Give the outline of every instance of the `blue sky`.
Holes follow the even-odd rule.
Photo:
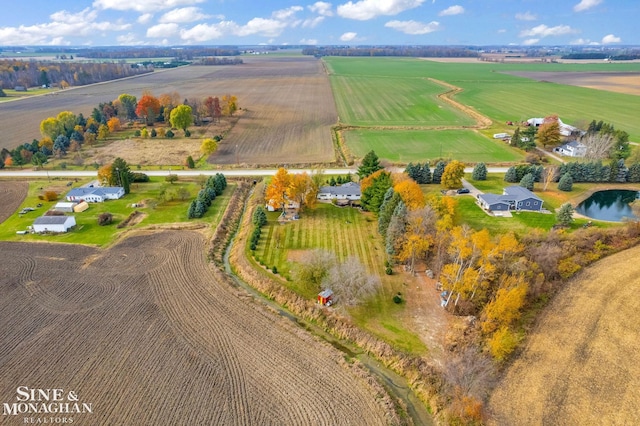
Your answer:
[[[439,45],[461,44],[468,45],[640,45],[640,34],[634,21],[640,16],[640,0],[356,0],[335,2],[292,0],[20,0],[5,3],[0,16],[0,46],[41,45],[99,46],[108,45],[295,45],[299,44],[326,45],[396,44]]]

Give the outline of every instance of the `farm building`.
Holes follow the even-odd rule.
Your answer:
[[[285,204],[284,206],[286,210],[298,210],[300,207],[300,203],[298,202],[285,197]],[[277,209],[274,206],[278,203],[274,200],[270,200],[266,203],[266,207],[268,211],[272,212],[280,209],[281,207]]]
[[[82,201],[74,206],[73,211],[77,213],[82,212],[88,209],[89,207],[88,203],[86,201]]]
[[[107,200],[113,200],[121,198],[124,194],[124,187],[78,187],[80,188],[75,188],[69,191],[66,196],[67,201],[85,201],[90,203],[93,202],[103,202]]]
[[[559,117],[558,122],[560,130],[560,134],[563,136],[570,136],[574,132],[579,132],[580,130],[570,125],[563,123]],[[527,120],[528,125],[538,127],[544,123],[544,118],[531,118]]]
[[[525,188],[520,186],[511,186],[504,189],[502,195],[492,194],[481,194],[477,196],[478,203],[482,208],[490,212],[515,210],[518,211],[542,211],[543,200],[538,197],[532,192]]]
[[[33,232],[38,233],[50,232],[59,233],[63,233],[68,231],[72,227],[76,225],[75,216],[41,216],[36,219],[33,224]]]
[[[59,202],[55,204],[54,209],[54,210],[62,212],[67,212],[69,213],[74,211],[74,208],[77,203],[73,202]]]
[[[586,154],[587,146],[577,141],[572,141],[565,144],[555,148],[553,151],[563,156],[576,157],[584,157]]]
[[[330,289],[326,289],[324,290],[318,294],[317,299],[317,303],[322,305],[325,306],[331,306],[333,303],[333,298],[334,294]]]
[[[348,182],[344,184],[339,186],[325,186],[321,187],[318,193],[317,198],[320,200],[334,200],[332,199],[343,200],[355,201],[361,199],[361,191],[360,184],[355,182]]]

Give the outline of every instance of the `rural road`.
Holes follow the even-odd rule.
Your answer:
[[[228,177],[251,177],[274,176],[278,169],[226,169],[204,170],[168,170],[144,170],[140,171],[150,176],[166,176],[170,174],[187,177],[193,177],[203,175],[213,175],[217,173],[221,173]],[[21,178],[30,178],[63,177],[67,178],[86,177],[97,177],[97,171],[52,170],[42,170],[34,171],[30,169],[22,170],[0,170],[0,178],[4,177]],[[327,175],[340,175],[350,173],[355,175],[358,169],[340,168],[334,169],[322,169],[323,173]],[[289,169],[288,172],[295,174],[306,173],[311,174],[316,171],[313,169]],[[505,173],[508,167],[487,167],[489,173]],[[386,170],[394,172],[401,172],[405,169],[399,168],[390,168]],[[471,173],[474,168],[466,168],[464,173]]]

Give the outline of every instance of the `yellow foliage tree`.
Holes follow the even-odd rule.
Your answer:
[[[40,131],[43,137],[47,137],[53,140],[59,135],[59,124],[56,118],[52,117],[45,118],[40,124]]]
[[[401,182],[394,186],[394,190],[400,194],[401,198],[409,211],[419,209],[425,206],[426,202],[424,195],[419,185],[415,181],[411,179],[403,180]]]
[[[113,177],[113,172],[111,163],[103,166],[98,169],[98,180],[103,184],[107,184],[112,181]]]
[[[524,304],[528,286],[522,276],[511,276],[504,276],[502,286],[496,293],[494,299],[485,306],[483,318],[481,325],[483,332],[490,333],[502,327],[508,327],[516,320],[520,317],[520,311]]]
[[[105,139],[109,136],[109,129],[107,125],[103,124],[99,126],[98,131],[98,139],[104,140]]]
[[[112,133],[120,130],[121,126],[121,123],[119,118],[114,116],[107,121],[107,125],[110,132]]]
[[[287,190],[287,197],[292,200],[296,201],[300,205],[301,209],[307,199],[307,195],[312,188],[312,182],[310,176],[306,172],[299,174],[295,174],[291,176],[289,186]]]
[[[38,145],[41,149],[43,146],[47,148],[51,151],[53,151],[53,142],[49,137],[45,137],[41,139],[38,144]]]
[[[518,336],[507,327],[501,327],[488,339],[487,343],[489,351],[494,358],[499,361],[503,361],[513,352],[520,340]]]
[[[204,156],[208,156],[214,153],[217,149],[218,145],[217,141],[211,138],[207,138],[202,141],[200,149],[202,153]]]
[[[449,189],[456,189],[462,187],[462,179],[464,176],[464,164],[456,160],[453,160],[447,164],[442,175],[441,180],[441,184],[445,187]]]
[[[291,182],[291,176],[286,169],[281,167],[278,170],[265,190],[265,196],[267,203],[274,209],[283,208],[286,199],[286,195]]]

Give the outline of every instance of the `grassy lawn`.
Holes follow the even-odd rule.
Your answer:
[[[407,352],[423,354],[426,348],[419,338],[406,329],[401,320],[401,316],[404,306],[393,303],[392,298],[398,292],[405,292],[402,278],[398,275],[387,276],[384,272],[384,249],[382,240],[377,231],[377,221],[374,216],[351,208],[339,208],[329,204],[319,204],[313,209],[308,209],[302,212],[299,220],[281,224],[277,223],[278,212],[268,213],[268,223],[262,229],[262,236],[255,252],[255,260],[269,268],[276,266],[279,273],[287,279],[287,286],[306,298],[315,299],[319,290],[306,283],[295,282],[291,278],[291,270],[304,251],[319,248],[333,252],[341,261],[350,256],[356,256],[371,274],[382,277],[382,291],[362,305],[348,310],[356,323]]]
[[[63,190],[58,201],[45,202],[37,198],[43,191],[38,188],[46,188],[51,185],[47,180],[30,182],[28,195],[18,211],[25,207],[35,207],[41,202],[42,207],[22,215],[16,213],[6,220],[0,230],[0,240],[23,241],[42,241],[87,244],[101,246],[108,245],[118,235],[129,229],[140,228],[150,225],[187,222],[215,223],[221,218],[234,186],[232,182],[221,196],[216,198],[202,219],[187,220],[187,210],[190,202],[200,189],[200,185],[195,181],[180,181],[172,185],[165,182],[163,178],[151,178],[151,182],[133,184],[130,193],[118,200],[110,200],[103,203],[91,203],[89,209],[84,212],[74,214],[77,226],[68,233],[53,235],[39,235],[35,234],[17,235],[15,231],[24,230],[37,218],[53,207],[59,201],[63,201],[64,194],[70,187]],[[131,208],[131,203],[140,203],[144,200],[158,200],[162,188],[185,186],[193,196],[185,201],[158,202],[156,207]],[[125,220],[135,209],[146,215],[139,223],[120,229],[116,228],[117,224]],[[98,214],[109,212],[113,214],[113,224],[106,226],[98,226],[97,221]],[[79,186],[82,182],[73,186]]]
[[[472,130],[380,130],[357,129],[342,132],[349,148],[356,157],[363,157],[369,150],[374,150],[379,157],[400,163],[419,162],[440,158],[450,158],[465,162],[518,162],[524,159],[523,153],[518,150],[514,150],[502,142],[489,139]]]

